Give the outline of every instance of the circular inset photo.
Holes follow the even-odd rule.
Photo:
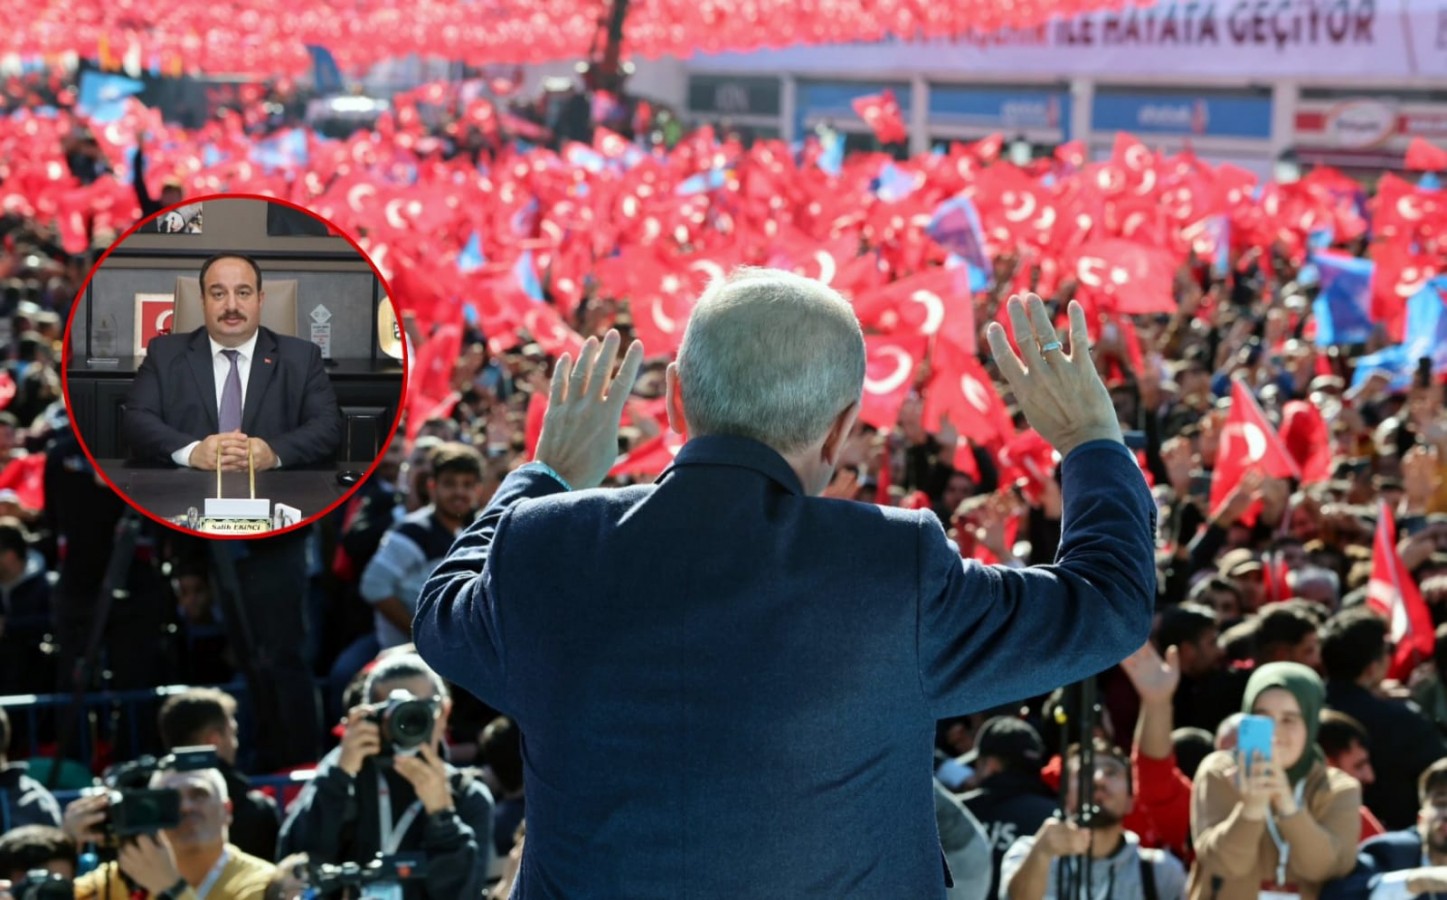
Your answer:
[[[402,412],[406,353],[386,286],[375,267],[354,241],[306,209],[268,197],[216,194],[162,210],[124,234],[95,264],[73,306],[65,337],[64,389],[76,436],[101,477],[139,512],[178,529],[218,537],[260,537],[307,524],[344,502],[381,461]]]

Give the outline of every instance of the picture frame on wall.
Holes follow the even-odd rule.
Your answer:
[[[171,333],[174,316],[174,297],[172,293],[139,292],[135,294],[134,338],[133,355],[138,358],[145,356],[148,344],[154,337]]]
[[[163,234],[203,234],[203,221],[204,203],[196,202],[176,207],[147,222],[138,229],[138,233]]]

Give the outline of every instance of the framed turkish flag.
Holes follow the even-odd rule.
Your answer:
[[[135,341],[132,355],[143,358],[150,340],[157,336],[171,333],[174,308],[174,296],[169,293],[136,293],[135,298],[135,325],[134,329]]]

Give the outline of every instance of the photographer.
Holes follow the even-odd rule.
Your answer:
[[[37,870],[47,873],[48,877],[69,887],[75,874],[77,858],[75,843],[60,829],[43,825],[29,825],[9,831],[0,837],[0,879],[18,887],[39,882],[43,876],[27,879],[28,874]],[[25,897],[23,888],[16,896]]]
[[[295,800],[280,833],[279,855],[307,852],[313,863],[369,863],[379,854],[424,853],[426,877],[402,883],[402,896],[411,900],[450,900],[481,895],[490,860],[493,799],[485,786],[442,760],[441,744],[451,706],[444,682],[416,654],[402,653],[385,658],[369,675],[365,692],[370,704],[352,708],[347,715],[342,743],[322,760],[312,781]],[[430,709],[430,730],[423,709],[398,707],[404,700],[421,701]]]
[[[235,767],[239,747],[235,699],[219,689],[202,687],[190,689],[170,697],[162,704],[158,718],[159,729],[165,749],[205,745],[214,746],[218,758],[216,767],[226,782],[232,810],[229,838],[235,845],[250,855],[270,861],[275,855],[280,819],[275,801],[260,791],[252,790],[248,781]]]
[[[180,822],[178,827],[122,838],[115,859],[76,880],[75,893],[76,900],[133,900],[138,896],[158,900],[262,900],[275,868],[271,863],[250,856],[227,842],[232,808],[224,778],[216,769],[181,771],[162,769],[150,776],[150,788],[178,791],[180,799]],[[110,793],[80,797],[65,809],[65,829],[77,843],[104,843],[107,839],[105,825],[110,814]]]

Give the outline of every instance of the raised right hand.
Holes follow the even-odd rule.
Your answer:
[[[67,805],[63,813],[62,830],[78,844],[103,841],[104,834],[101,828],[108,815],[109,797],[107,793],[80,796]]]
[[[1090,357],[1084,308],[1074,300],[1069,305],[1070,330],[1069,347],[1059,346],[1043,352],[1042,348],[1059,342],[1040,297],[1028,293],[1023,303],[1017,295],[1010,298],[1007,307],[1021,357],[1010,348],[1003,326],[992,322],[986,332],[994,358],[1031,426],[1064,457],[1074,448],[1089,441],[1105,439],[1123,443],[1123,436],[1110,396]]]
[[[345,731],[340,745],[341,751],[338,766],[350,775],[356,776],[367,758],[377,754],[381,748],[381,738],[379,726],[368,719],[372,710],[366,706],[357,706],[350,710],[345,720]]]
[[[1092,836],[1090,831],[1071,822],[1064,822],[1052,817],[1045,821],[1035,835],[1037,847],[1052,857],[1083,855],[1089,851]]]

